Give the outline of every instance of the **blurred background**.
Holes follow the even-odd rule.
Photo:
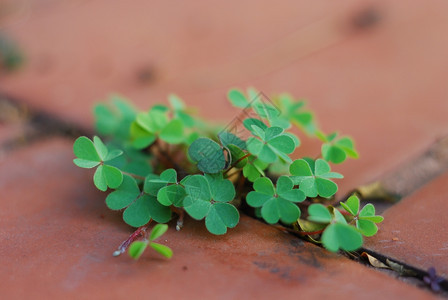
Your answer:
[[[0,94],[27,106],[88,128],[93,124],[91,109],[94,103],[104,100],[112,93],[120,93],[144,110],[155,102],[164,102],[168,93],[176,93],[190,105],[199,107],[202,117],[227,123],[236,112],[226,100],[226,91],[232,87],[246,88],[253,86],[267,95],[288,92],[300,99],[307,99],[309,107],[314,110],[324,131],[336,130],[354,137],[361,155],[360,160],[347,162],[337,170],[349,175],[343,185],[346,189],[371,180],[420,152],[436,139],[448,133],[448,20],[446,16],[448,1],[330,0],[307,1],[303,0],[277,1],[251,0],[229,1],[173,1],[143,0],[125,1],[101,0],[0,0]],[[309,152],[316,152],[317,144],[310,143]]]

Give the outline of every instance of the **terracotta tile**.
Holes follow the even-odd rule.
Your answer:
[[[446,277],[448,276],[448,234],[446,231],[448,224],[445,208],[448,208],[446,197],[448,190],[447,182],[448,178],[447,172],[435,180],[412,195],[393,206],[384,213],[385,221],[379,225],[380,230],[377,235],[366,241],[366,247],[377,252],[421,269],[426,270],[431,266],[435,267],[439,275]]]
[[[379,26],[356,34],[350,33],[346,26],[354,21],[355,13],[371,2],[349,0],[336,2],[304,1],[240,1],[234,5],[201,1],[173,6],[163,1],[137,1],[131,5],[106,1],[73,1],[28,1],[28,11],[18,10],[2,22],[3,29],[21,44],[27,55],[27,63],[21,71],[1,78],[0,89],[28,103],[84,125],[91,125],[92,116],[87,113],[94,102],[105,98],[111,92],[123,93],[144,108],[157,101],[163,101],[168,93],[176,92],[188,102],[201,108],[206,117],[227,122],[234,113],[223,96],[229,87],[254,85],[267,94],[288,91],[299,97],[308,98],[319,116],[326,131],[338,130],[354,136],[361,153],[361,159],[336,168],[347,176],[340,186],[343,193],[358,185],[368,182],[420,152],[437,137],[448,132],[446,125],[448,87],[445,81],[448,75],[447,63],[448,41],[448,20],[445,15],[448,2],[436,0],[409,3],[386,0],[375,2],[380,14]],[[298,154],[314,155],[319,151],[316,143]]]
[[[0,271],[0,289],[5,299],[59,299],[113,299],[150,297],[154,299],[221,299],[264,298],[295,299],[299,297],[331,297],[335,299],[359,298],[370,299],[404,297],[408,299],[429,299],[435,297],[427,292],[405,284],[388,276],[285,234],[255,220],[243,216],[240,225],[225,236],[218,237],[208,234],[201,223],[187,219],[184,229],[180,232],[170,229],[161,241],[173,249],[175,254],[170,262],[151,253],[145,253],[141,260],[136,262],[125,256],[115,258],[111,255],[119,243],[129,235],[130,229],[120,220],[120,216],[107,210],[104,203],[104,195],[94,190],[88,171],[78,169],[72,165],[71,141],[56,139],[11,153],[7,161],[0,162],[0,192],[2,196],[2,209],[0,213],[0,226],[2,267]]]

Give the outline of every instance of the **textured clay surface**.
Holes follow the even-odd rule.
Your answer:
[[[295,299],[302,297],[345,299],[362,295],[362,299],[376,299],[380,297],[416,299],[432,298],[431,294],[403,283],[388,276],[307,243],[247,217],[242,217],[241,223],[226,236],[217,237],[207,233],[204,224],[187,219],[184,229],[180,232],[175,232],[173,223],[168,233],[159,241],[174,249],[174,257],[169,261],[149,251],[136,263],[125,255],[117,258],[112,257],[112,251],[132,232],[120,219],[120,214],[109,211],[104,204],[104,195],[94,190],[87,171],[76,168],[70,161],[72,157],[70,141],[57,139],[17,151],[0,164],[0,192],[2,196],[2,209],[0,213],[0,228],[2,267],[0,271],[0,289],[5,299],[113,299],[150,297],[154,299],[250,299],[261,298]]]
[[[400,202],[384,212],[385,221],[379,225],[379,231],[377,235],[367,240],[365,246],[369,249],[416,267],[426,270],[431,267],[435,267],[440,276],[448,277],[448,233],[446,229],[448,228],[448,221],[446,214],[448,187],[447,183],[448,179],[448,172],[441,176],[415,193]]]
[[[104,100],[110,93],[117,92],[129,97],[141,108],[147,108],[152,103],[164,101],[169,93],[175,92],[192,105],[200,107],[203,116],[226,123],[236,114],[224,97],[228,88],[254,86],[268,95],[287,91],[299,98],[309,99],[310,105],[317,113],[325,131],[339,130],[356,138],[362,158],[337,168],[347,176],[341,185],[341,194],[359,185],[372,180],[423,150],[436,138],[447,134],[448,86],[445,80],[448,76],[448,34],[447,1],[403,2],[389,0],[373,1],[342,0],[338,1],[246,1],[213,3],[204,0],[174,4],[161,1],[136,0],[131,4],[124,2],[70,0],[72,1],[8,1],[15,9],[0,23],[4,30],[23,47],[27,60],[21,71],[0,78],[0,90],[30,104],[86,126],[92,125],[92,116],[86,113],[96,101]],[[315,145],[297,151],[297,156],[308,155],[315,156],[320,149]]]

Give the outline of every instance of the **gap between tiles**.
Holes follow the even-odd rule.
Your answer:
[[[70,123],[58,117],[41,110],[22,103],[22,102],[0,92],[0,160],[6,157],[8,153],[21,148],[29,146],[35,142],[56,136],[69,137],[74,138],[83,135],[90,135],[94,134],[89,129],[83,128],[77,124]]]

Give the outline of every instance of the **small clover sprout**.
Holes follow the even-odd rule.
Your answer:
[[[354,196],[349,197],[345,203],[341,202],[341,206],[354,217],[354,219],[356,222],[356,226],[364,236],[372,236],[377,233],[378,229],[375,223],[379,223],[383,221],[384,218],[381,216],[375,216],[375,207],[371,204],[366,204],[359,212],[360,205],[360,201],[357,196],[353,195]]]
[[[320,196],[326,198],[332,197],[337,192],[338,188],[336,184],[330,179],[333,178],[344,178],[341,174],[331,171],[330,167],[326,161],[322,159],[318,159],[315,161],[306,158],[302,159],[296,160],[291,164],[290,169],[291,177],[296,185],[299,185],[300,189],[304,192],[307,197],[315,197]]]
[[[129,253],[129,256],[136,260],[139,259],[146,249],[149,246],[157,252],[163,256],[167,258],[171,258],[173,254],[172,250],[168,247],[164,245],[153,242],[157,239],[163,235],[168,229],[168,225],[164,224],[156,224],[150,234],[149,240],[146,239],[142,241],[135,241],[130,245],[128,253]]]
[[[255,191],[250,192],[247,196],[247,203],[251,206],[256,208],[261,207],[261,215],[266,222],[270,224],[276,223],[280,220],[286,224],[290,224],[298,220],[301,213],[299,207],[293,203],[305,201],[305,194],[300,190],[294,188],[293,180],[286,176],[281,176],[278,180],[275,188],[270,178],[263,177],[258,179],[254,182],[254,187]]]

